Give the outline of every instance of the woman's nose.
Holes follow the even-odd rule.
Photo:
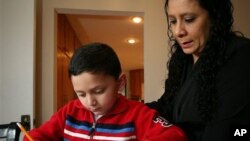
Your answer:
[[[174,30],[175,36],[180,38],[186,35],[187,33],[186,28],[185,30],[185,25],[181,23],[179,23],[175,26],[175,30],[174,28],[175,32]]]

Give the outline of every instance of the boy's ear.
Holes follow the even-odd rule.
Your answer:
[[[126,86],[126,76],[123,72],[119,77],[118,84],[118,92],[121,93],[122,93],[123,90]]]

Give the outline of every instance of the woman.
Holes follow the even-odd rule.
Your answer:
[[[238,35],[232,31],[233,18],[232,14],[233,8],[230,0],[166,0],[165,6],[168,22],[170,44],[171,46],[171,56],[168,65],[168,77],[165,82],[165,91],[161,98],[156,102],[148,103],[149,106],[159,111],[165,117],[175,124],[179,126],[184,130],[191,141],[227,141],[233,138],[236,128],[249,127],[250,123],[250,40]]]

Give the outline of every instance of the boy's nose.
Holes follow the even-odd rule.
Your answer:
[[[87,101],[90,106],[94,106],[98,103],[97,102],[94,96],[89,95],[88,97],[87,95]]]

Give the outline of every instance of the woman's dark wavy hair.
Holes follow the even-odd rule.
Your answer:
[[[197,79],[198,83],[198,99],[197,106],[199,113],[201,117],[204,121],[210,121],[213,117],[217,104],[216,85],[215,83],[216,75],[220,67],[226,59],[224,54],[226,46],[226,42],[230,35],[235,34],[232,30],[233,21],[234,21],[232,13],[233,13],[233,8],[232,4],[230,0],[197,0],[200,6],[208,12],[211,23],[210,30],[210,35],[205,47],[201,54],[199,59],[196,63],[197,66],[198,64],[199,70]],[[167,103],[170,102],[174,94],[179,90],[181,83],[181,76],[183,72],[185,66],[192,57],[191,55],[185,55],[181,48],[175,39],[174,39],[168,24],[168,36],[170,40],[171,48],[171,57],[167,64],[168,70],[168,77],[165,82],[165,96]],[[168,7],[168,0],[166,0],[165,6],[166,14]]]

